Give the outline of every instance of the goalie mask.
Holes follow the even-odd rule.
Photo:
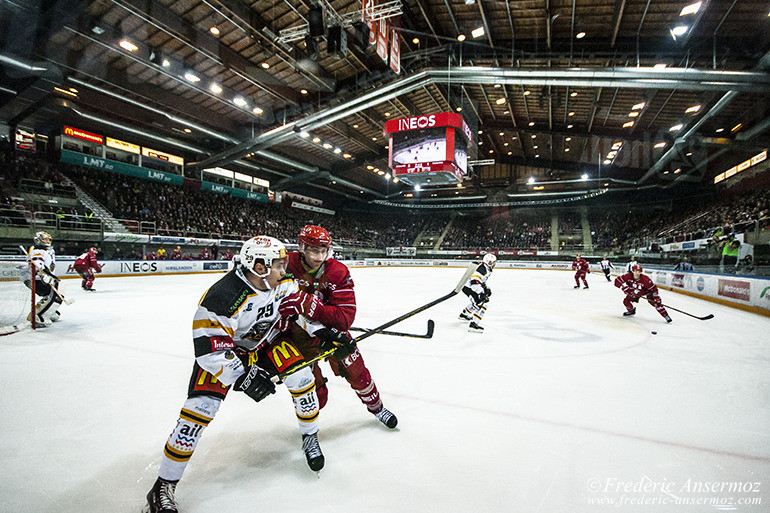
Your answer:
[[[267,236],[257,236],[245,242],[240,251],[240,264],[245,268],[264,280],[270,274],[270,270],[275,260],[285,260],[287,255],[285,245],[277,239]],[[263,264],[266,268],[265,274],[258,273],[255,268],[257,263]]]
[[[35,234],[33,241],[37,245],[41,245],[50,246],[52,242],[52,238],[51,235],[44,231],[40,231]]]
[[[316,268],[327,259],[332,257],[332,250],[331,246],[332,240],[330,235],[326,229],[320,226],[306,225],[300,232],[298,238],[298,248],[306,264],[313,269]],[[325,252],[319,249],[313,251],[318,254],[318,258],[312,258],[308,261],[308,256],[306,253],[310,247],[316,248],[325,248]],[[318,260],[314,266],[312,260]]]
[[[491,253],[486,253],[488,254],[485,254],[482,260],[484,264],[491,268],[495,267],[496,261],[497,259],[495,255]]]

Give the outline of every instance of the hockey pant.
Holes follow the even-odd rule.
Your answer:
[[[166,442],[158,474],[160,478],[171,481],[179,481],[196,447],[202,433],[214,417],[230,389],[201,367],[195,362],[188,391],[188,398],[181,409],[177,423]],[[320,408],[313,374],[310,368],[306,367],[282,379],[292,397],[301,435],[317,433],[318,429],[318,420]],[[285,341],[279,340],[251,355],[260,366],[272,374],[285,370],[292,365],[302,360],[301,356],[290,364],[283,365],[291,359],[283,359],[281,355],[298,351]]]
[[[379,412],[383,406],[380,395],[360,352],[357,347],[352,354],[342,359],[338,359],[333,357],[328,360],[334,374],[344,378],[355,392],[368,411],[375,414]],[[324,407],[328,400],[328,390],[319,365],[313,365],[313,373],[315,377],[320,408]]]
[[[89,267],[90,268],[83,269],[75,268],[76,272],[83,278],[81,284],[82,288],[87,289],[91,289],[93,285],[94,281],[94,273],[93,269]]]
[[[610,274],[610,270],[608,267],[607,269],[603,269],[603,271],[607,280],[607,281],[611,281]]]
[[[659,295],[655,294],[648,294],[645,298],[658,312],[664,318],[668,317],[668,314],[666,310],[663,306]],[[628,312],[632,312],[635,311],[634,303],[638,303],[639,299],[638,297],[626,296],[623,301],[624,306],[626,306]]]
[[[585,286],[588,286],[586,278],[586,272],[584,271],[578,271],[575,275],[575,281],[578,286],[580,285],[580,281],[579,281],[581,278]]]
[[[486,311],[486,302],[477,302],[473,295],[469,295],[471,300],[469,304],[465,308],[462,313],[473,318],[473,322],[480,322]]]

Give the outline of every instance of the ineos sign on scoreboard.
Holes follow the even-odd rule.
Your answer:
[[[398,131],[420,129],[436,126],[436,115],[429,115],[427,116],[420,116],[409,118],[398,119]]]

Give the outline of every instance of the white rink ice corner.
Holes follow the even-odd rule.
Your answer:
[[[467,301],[461,294],[389,329],[424,333],[428,318],[436,322],[434,338],[427,340],[378,335],[361,342],[361,350],[387,407],[399,417],[398,429],[390,432],[365,410],[351,390],[324,365],[330,388],[329,404],[322,410],[320,440],[327,464],[318,477],[306,467],[290,397],[284,388],[258,405],[241,394],[231,393],[202,439],[176,492],[181,513],[242,512],[428,513],[769,511],[770,495],[770,319],[661,290],[665,303],[699,315],[716,314],[711,321],[699,321],[673,312],[670,326],[643,300],[634,318],[623,318],[622,293],[597,273],[588,274],[590,290],[574,289],[573,272],[496,269],[488,283],[493,290],[481,334],[470,333],[457,317]],[[190,329],[193,310],[204,290],[222,275],[96,278],[96,293],[86,294],[73,279],[64,282],[76,304],[61,307],[62,321],[37,332],[26,331],[0,339],[2,411],[0,418],[1,512],[138,513],[155,478],[162,448],[184,400],[193,358]],[[409,268],[353,268],[359,307],[355,327],[372,328],[451,291],[463,269]],[[712,493],[692,491],[695,484],[760,483],[758,490]],[[716,498],[710,505],[685,505],[696,498]]]

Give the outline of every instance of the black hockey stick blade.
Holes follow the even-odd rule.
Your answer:
[[[664,307],[700,320],[708,320],[714,318],[714,314],[709,314],[703,317],[694,315],[684,311],[668,305],[662,304]]]
[[[380,331],[379,334],[395,336],[414,338],[430,339],[433,335],[434,327],[434,320],[428,320],[427,332],[423,335],[419,334],[408,333],[392,331]],[[372,330],[361,328],[355,327],[351,327],[349,331],[354,331],[367,332]]]
[[[458,294],[475,270],[478,264],[472,262],[466,270],[458,283],[452,291],[445,295],[381,325],[358,336],[353,341],[357,343],[373,335],[380,333],[395,324],[420,313],[425,310]],[[284,377],[296,372],[317,362],[325,359],[333,354],[336,349],[332,349],[321,353],[312,359],[303,362],[271,378],[275,384]]]

